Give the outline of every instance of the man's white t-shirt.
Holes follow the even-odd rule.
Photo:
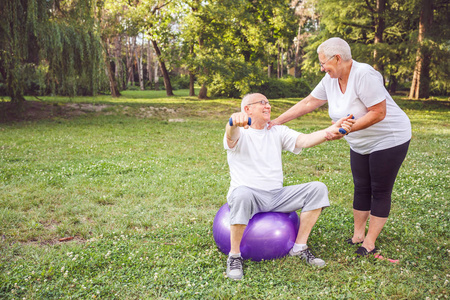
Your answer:
[[[240,138],[234,147],[230,149],[227,144],[226,133],[224,136],[224,147],[227,151],[227,158],[230,170],[231,181],[228,195],[236,188],[243,185],[250,187],[268,191],[283,188],[282,151],[285,150],[297,154],[301,152],[301,148],[295,146],[297,138],[301,133],[288,128],[287,126],[282,125],[280,126],[275,126],[268,130],[267,126],[261,130],[251,128],[245,129],[240,126]]]
[[[350,133],[345,137],[353,151],[363,155],[397,146],[403,144],[411,139],[411,126],[409,118],[407,116],[394,101],[384,86],[381,74],[368,64],[360,63],[353,61],[345,93],[342,93],[337,78],[331,78],[327,73],[311,93],[312,96],[318,99],[328,101],[329,115],[334,122],[349,114],[353,114],[356,119],[360,118],[368,112],[367,108],[386,100],[386,117],[381,121],[365,129]]]

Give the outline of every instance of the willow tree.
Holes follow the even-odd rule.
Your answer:
[[[50,92],[63,95],[94,94],[98,88],[102,66],[102,51],[98,36],[93,30],[94,26],[93,10],[94,0],[76,0],[68,2],[57,0],[42,1],[38,0],[1,0],[0,5],[0,81],[5,87],[5,94],[11,98],[11,103],[20,107],[25,100],[25,91],[31,78],[36,78],[39,88],[35,93],[43,93]]]

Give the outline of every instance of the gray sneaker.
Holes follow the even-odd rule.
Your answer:
[[[241,256],[233,255],[229,257],[227,261],[227,265],[226,274],[228,278],[236,280],[239,280],[243,278],[243,259]]]
[[[319,258],[316,258],[311,252],[309,248],[307,248],[307,249],[295,252],[294,252],[292,248],[289,252],[290,257],[291,256],[299,256],[303,259],[309,264],[315,266],[322,267],[326,265],[325,261]]]

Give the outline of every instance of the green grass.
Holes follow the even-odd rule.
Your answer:
[[[299,155],[283,154],[286,186],[318,179],[329,187],[331,207],[323,212],[310,237],[309,244],[328,264],[324,269],[315,269],[292,257],[262,262],[245,262],[245,280],[236,283],[224,277],[226,255],[217,250],[212,235],[212,222],[219,207],[224,204],[229,182],[228,166],[222,144],[225,123],[231,113],[239,109],[239,99],[212,99],[201,101],[180,90],[178,97],[166,98],[163,93],[132,91],[117,100],[105,96],[92,98],[46,98],[42,100],[61,107],[66,103],[85,103],[108,105],[102,112],[67,118],[59,117],[42,121],[0,124],[0,298],[11,299],[99,298],[106,299],[444,299],[449,297],[450,215],[449,202],[449,110],[445,103],[397,100],[409,116],[413,126],[413,137],[408,155],[399,174],[393,194],[392,213],[376,244],[385,257],[400,259],[399,265],[373,259],[354,260],[354,248],[342,242],[352,234],[353,220],[351,213],[353,185],[349,165],[349,148],[345,141],[329,142],[304,151]],[[296,130],[310,132],[331,124],[327,112],[324,108],[287,124]],[[299,99],[271,99],[275,117]],[[144,114],[151,107],[158,108],[152,116]],[[72,241],[60,242],[62,237],[74,237]]]

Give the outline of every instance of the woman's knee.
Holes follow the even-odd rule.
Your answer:
[[[392,200],[391,195],[391,191],[387,190],[389,191],[379,192],[374,192],[373,194],[372,207],[371,214],[377,217],[384,217],[382,218],[388,217],[391,209],[391,202]]]

